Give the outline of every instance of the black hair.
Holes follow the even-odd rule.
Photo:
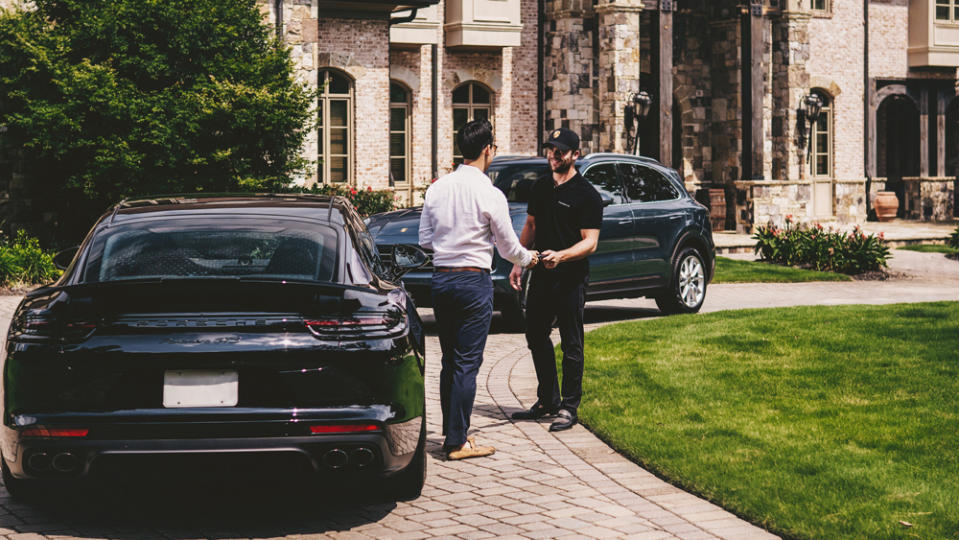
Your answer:
[[[487,120],[476,120],[469,122],[460,129],[457,135],[457,142],[460,151],[464,159],[471,161],[477,159],[485,148],[493,144],[492,124]]]

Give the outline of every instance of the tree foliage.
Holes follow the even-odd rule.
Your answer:
[[[18,154],[33,215],[57,216],[54,231],[60,239],[81,234],[107,206],[126,196],[166,193],[270,190],[289,183],[307,164],[299,153],[312,117],[309,108],[314,95],[294,78],[289,51],[267,26],[254,0],[36,0],[34,10],[0,13],[0,125],[5,125],[4,146]]]

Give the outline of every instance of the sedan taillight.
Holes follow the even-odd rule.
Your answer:
[[[358,314],[348,317],[334,317],[303,320],[305,325],[316,337],[335,338],[346,338],[381,337],[385,334],[393,334],[402,329],[406,318],[404,313],[397,309],[382,312]]]
[[[28,312],[17,316],[11,325],[10,331],[12,337],[40,341],[49,341],[72,342],[81,341],[89,337],[96,328],[98,324],[88,321],[79,321],[63,322],[45,313]]]
[[[48,428],[42,425],[38,425],[25,428],[21,431],[21,435],[25,437],[42,437],[46,438],[65,437],[85,437],[89,434],[89,429],[81,428]]]

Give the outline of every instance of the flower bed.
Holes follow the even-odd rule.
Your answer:
[[[837,272],[851,275],[880,270],[886,267],[890,252],[884,241],[884,235],[865,235],[858,226],[850,233],[823,228],[819,223],[809,227],[793,223],[792,216],[787,216],[785,228],[780,228],[774,225],[759,227],[753,238],[758,241],[754,251],[760,255],[762,260],[792,266],[801,266],[823,271]]]

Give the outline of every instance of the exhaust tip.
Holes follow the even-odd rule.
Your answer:
[[[63,452],[56,455],[52,460],[52,466],[55,471],[62,473],[73,473],[80,469],[80,460],[73,452]]]
[[[352,462],[358,467],[366,467],[374,462],[375,456],[371,449],[365,447],[361,447],[353,450],[351,458]]]
[[[340,449],[333,449],[326,452],[323,457],[324,464],[329,467],[336,469],[341,468],[347,465],[349,461],[349,457],[347,453]]]
[[[42,472],[49,470],[51,465],[51,458],[46,452],[35,452],[27,458],[27,467],[33,470]]]

